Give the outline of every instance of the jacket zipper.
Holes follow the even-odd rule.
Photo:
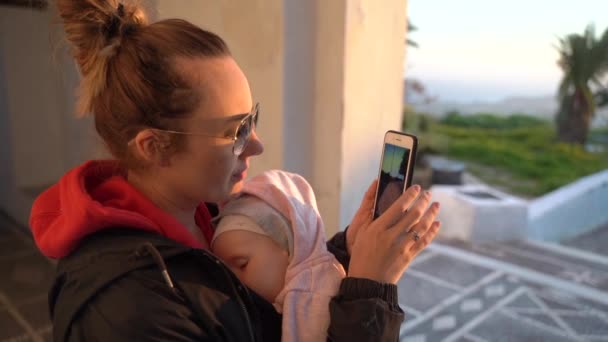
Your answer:
[[[206,253],[202,253],[213,260],[223,271],[225,276],[228,280],[231,285],[233,291],[237,296],[237,300],[243,312],[246,322],[248,329],[249,334],[251,341],[255,342],[252,324],[248,312],[239,292],[236,287],[232,278],[229,273],[227,266],[224,265],[222,261],[215,257]]]

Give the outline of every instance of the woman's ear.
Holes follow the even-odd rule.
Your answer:
[[[131,141],[132,147],[136,156],[147,164],[155,164],[159,166],[168,166],[169,164],[170,138],[163,134],[149,129],[144,129],[136,134],[135,138]]]

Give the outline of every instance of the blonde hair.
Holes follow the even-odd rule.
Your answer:
[[[115,0],[56,0],[57,6],[67,38],[72,47],[72,54],[80,70],[81,78],[78,95],[77,114],[81,116],[89,113],[94,115],[96,129],[111,153],[128,167],[136,165],[126,145],[140,129],[147,127],[166,129],[174,128],[173,119],[188,117],[201,100],[186,78],[174,69],[176,58],[219,57],[230,56],[230,52],[225,42],[218,36],[181,19],[169,19],[150,24],[143,10],[139,5]],[[170,144],[177,148],[182,137],[173,134]]]

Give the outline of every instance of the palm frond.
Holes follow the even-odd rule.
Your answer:
[[[417,26],[413,25],[408,18],[407,23],[407,28],[406,35],[410,36],[409,35],[409,34],[418,30]],[[418,48],[419,46],[419,44],[413,40],[409,38],[406,38],[406,44],[414,48]]]
[[[564,74],[564,75],[560,83],[560,85],[558,89],[558,99],[559,99],[563,101],[563,99],[570,95],[571,91],[569,90],[571,89],[573,84],[571,80],[568,75],[569,74]]]
[[[563,38],[559,39],[559,47],[557,48],[559,53],[559,58],[558,63],[564,72],[568,77],[563,78],[572,84],[579,89],[589,83],[591,79],[599,74],[605,73],[608,69],[608,30],[604,34],[600,40],[595,37],[595,26],[589,25],[586,29],[583,35],[577,34],[571,34]],[[560,85],[560,89],[566,88]]]
[[[556,118],[560,140],[568,142],[584,143],[589,126],[598,106],[608,103],[608,90],[602,83],[608,71],[608,28],[599,39],[596,35],[595,25],[591,24],[587,26],[582,34],[575,33],[559,38],[557,48],[559,55],[558,64],[563,71],[563,75],[557,93],[560,105]],[[575,131],[571,131],[572,124]],[[599,91],[594,94],[594,89]]]
[[[411,22],[408,18],[407,25],[408,32],[414,32],[418,30],[418,27],[411,23]]]

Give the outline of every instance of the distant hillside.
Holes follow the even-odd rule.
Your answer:
[[[417,104],[413,105],[416,111],[430,114],[437,117],[441,117],[450,111],[457,111],[464,115],[479,113],[492,113],[498,115],[525,114],[549,120],[553,120],[558,108],[558,102],[554,96],[543,96],[541,97],[510,97],[500,101],[494,102],[443,102],[439,100],[426,104]],[[596,119],[593,126],[604,126],[608,125],[608,108],[604,108],[596,113]]]

